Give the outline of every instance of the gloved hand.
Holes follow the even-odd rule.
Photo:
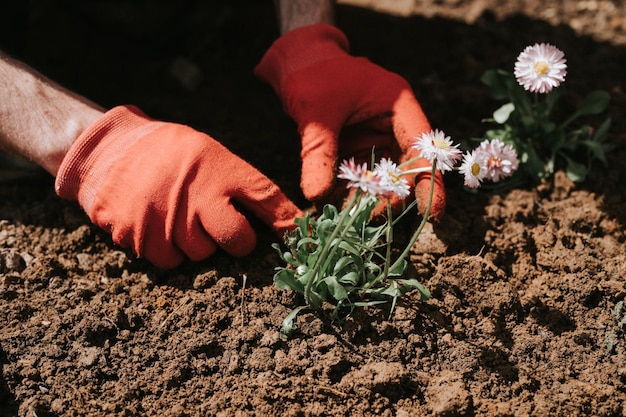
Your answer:
[[[274,88],[286,111],[298,125],[302,143],[302,161],[301,186],[304,196],[311,200],[325,200],[333,194],[338,162],[353,156],[358,163],[370,162],[374,145],[376,160],[386,156],[399,164],[420,155],[412,146],[416,137],[432,129],[406,80],[360,57],[354,57],[349,54],[348,40],[341,31],[331,25],[319,24],[302,27],[288,32],[274,42],[255,69],[255,74]],[[423,173],[407,179],[414,189],[420,211],[423,215],[426,210],[430,188],[430,173]],[[445,192],[441,173],[436,173],[431,215],[436,221],[442,217],[445,205]],[[427,160],[421,159],[405,169],[431,166]],[[397,212],[402,202],[395,199],[392,203]],[[384,208],[381,204],[376,214],[381,214]]]
[[[159,267],[169,268],[179,265],[186,255],[192,260],[201,260],[213,254],[219,246],[234,256],[242,256],[251,252],[256,244],[256,235],[248,221],[238,208],[244,207],[281,234],[293,227],[294,218],[302,215],[299,209],[265,176],[209,136],[184,125],[152,120],[133,106],[120,106],[109,111],[78,138],[65,157],[58,172],[55,185],[57,194],[64,198],[78,201],[93,222],[112,234],[113,241],[124,247],[131,247],[136,254],[147,259]]]

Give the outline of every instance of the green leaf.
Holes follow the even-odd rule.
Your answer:
[[[589,140],[580,142],[589,149],[592,153],[595,158],[599,160],[605,164],[607,164],[607,161],[605,151],[606,145],[594,141]]]
[[[342,249],[347,252],[353,254],[360,257],[360,253],[359,249],[350,242],[344,241],[339,241],[338,244],[340,249]]]
[[[284,252],[282,255],[282,259],[289,264],[294,264],[295,260],[292,253],[288,252]]]
[[[297,315],[302,311],[308,308],[307,306],[299,306],[290,312],[287,316],[283,321],[280,331],[280,335],[281,339],[285,340],[289,339],[297,328],[297,325],[295,325],[294,321]]]
[[[401,295],[400,288],[394,280],[390,281],[388,286],[383,289],[379,293],[383,295],[386,295],[390,297],[395,298]]]
[[[331,236],[332,232],[336,229],[337,225],[333,220],[329,219],[324,219],[318,223],[316,230],[318,236],[322,243],[326,242],[327,239]]]
[[[278,254],[282,259],[282,247],[281,245],[277,243],[273,243],[272,245],[271,243],[271,247],[275,249]]]
[[[311,289],[311,290],[308,295],[307,300],[308,303],[311,308],[315,310],[319,309],[324,301],[326,301],[326,298],[324,294],[321,293],[324,291],[318,292],[314,289]]]
[[[544,133],[549,135],[553,133],[557,126],[554,122],[549,121],[545,121],[541,123],[541,127]]]
[[[569,179],[574,182],[581,182],[585,179],[588,172],[588,168],[583,164],[578,163],[569,158],[565,158],[566,160],[566,173]]]
[[[299,217],[295,218],[294,222],[298,227],[299,232],[300,230],[301,236],[308,236],[309,232],[309,225],[312,221],[309,214],[307,213],[305,217]]]
[[[357,307],[368,307],[387,303],[389,301],[385,300],[374,300],[370,301],[361,301],[352,303],[352,305],[356,306]]]
[[[494,121],[500,124],[504,124],[509,118],[509,117],[514,110],[515,112],[515,107],[513,103],[507,103],[499,108],[493,113],[493,117]]]
[[[506,81],[507,73],[503,71],[499,70],[495,70],[491,69],[493,70],[488,70],[483,73],[481,80],[484,84],[490,88],[491,97],[497,100],[502,100],[508,98],[508,90]]]
[[[315,278],[313,274],[314,270],[313,268],[309,269],[303,274],[297,278],[298,282],[299,282],[304,286],[306,286],[309,282],[311,280]]]
[[[561,124],[561,127],[564,127],[568,125],[573,121],[579,117],[585,115],[599,114],[605,110],[610,100],[610,96],[608,92],[602,90],[598,90],[591,93],[586,97],[582,104],[580,108],[571,115],[566,121]]]
[[[420,300],[428,300],[431,296],[430,292],[422,283],[415,279],[408,279],[406,280],[400,280],[398,281],[402,282],[403,286],[407,287],[411,289],[417,289],[420,293]]]
[[[548,161],[548,163],[546,163],[541,160],[532,146],[524,146],[523,150],[520,153],[520,159],[524,166],[525,171],[535,180],[543,178],[552,173],[552,161]]]
[[[322,215],[318,217],[320,218],[317,220],[333,220],[337,218],[338,216],[338,211],[336,207],[330,204],[328,204],[323,207]]]
[[[388,272],[388,276],[401,276],[404,272],[408,264],[406,260],[403,259],[401,262],[393,263],[397,265],[393,268],[390,268]]]
[[[584,115],[599,114],[603,112],[607,107],[609,103],[610,99],[610,94],[603,90],[598,90],[591,93],[586,97],[581,106],[576,113],[579,116]]]
[[[512,75],[507,81],[508,93],[512,102],[515,105],[516,111],[522,119],[530,119],[535,120],[534,106],[530,99],[530,97],[526,90],[517,82],[515,78]]]
[[[385,224],[375,227],[369,226],[371,227],[366,227],[363,231],[362,240],[365,245],[369,247],[377,246],[379,245],[379,241],[385,233],[388,226],[386,222]]]
[[[528,112],[523,114],[522,114],[520,118],[522,124],[526,129],[530,129],[534,128],[537,124],[537,121],[535,117],[532,113]]]
[[[370,273],[368,276],[370,275],[375,276],[379,275],[382,269],[379,265],[374,262],[365,262],[364,266]],[[370,280],[368,277],[368,281]]]
[[[290,252],[283,252],[282,248],[279,244],[275,243],[271,245],[276,251],[280,258],[288,264],[295,266],[297,266],[297,261],[293,258],[293,254]]]
[[[359,280],[359,275],[356,271],[351,271],[344,275],[339,278],[339,282],[342,284],[351,285],[351,286],[355,286],[358,284]]]
[[[333,268],[333,273],[336,274],[340,272],[343,269],[354,262],[354,258],[349,256],[345,256],[341,258],[335,263],[335,264]]]
[[[363,272],[365,268],[363,260],[361,257],[354,255],[349,255],[343,257],[339,259],[332,270],[332,274],[338,276],[342,276],[346,274],[354,271],[359,272]]]
[[[275,274],[273,280],[275,285],[282,289],[289,290],[293,290],[303,294],[304,290],[304,287],[302,283],[295,278],[294,270],[282,269]]]
[[[416,279],[396,279],[390,281],[390,284],[379,294],[387,295],[391,297],[398,297],[404,295],[412,290],[418,290],[420,293],[420,299],[425,300],[430,298],[430,293],[428,289]]]
[[[329,276],[323,279],[331,295],[338,301],[344,300],[349,296],[345,288],[338,281],[336,276]]]
[[[562,95],[565,90],[562,88],[555,88],[546,95],[545,96],[545,102],[546,106],[545,113],[547,117],[552,111],[557,102]]]
[[[611,118],[607,118],[600,126],[595,132],[592,138],[592,140],[596,141],[597,142],[602,142],[605,140],[607,132],[611,125]]]
[[[317,248],[319,243],[318,239],[317,239],[310,237],[303,237],[298,241],[296,249],[299,251],[304,252],[314,252]]]

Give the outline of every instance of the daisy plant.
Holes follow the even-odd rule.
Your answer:
[[[596,127],[581,122],[580,117],[601,114],[606,110],[610,97],[606,91],[594,91],[584,98],[578,107],[570,115],[564,115],[563,110],[556,108],[559,100],[563,95],[567,66],[564,53],[553,45],[540,43],[525,48],[518,56],[513,72],[501,70],[487,70],[481,79],[490,89],[493,99],[505,101],[487,121],[496,124],[495,128],[488,130],[484,136],[488,139],[498,139],[504,143],[512,146],[519,156],[522,168],[515,177],[513,184],[529,180],[536,181],[550,177],[557,169],[564,169],[570,179],[576,182],[584,181],[595,159],[606,164],[606,153],[611,147],[606,141],[606,135],[611,123],[609,117]]]
[[[309,214],[295,219],[296,228],[285,235],[286,252],[279,243],[273,245],[286,266],[277,268],[274,278],[275,285],[282,289],[295,291],[303,296],[304,304],[297,307],[284,319],[280,333],[283,338],[288,338],[296,328],[295,319],[302,310],[318,310],[332,306],[330,314],[333,320],[342,320],[349,316],[355,308],[390,303],[390,314],[393,313],[398,298],[411,291],[416,291],[421,301],[429,298],[430,292],[418,279],[402,277],[408,264],[406,259],[428,220],[432,203],[435,173],[459,170],[465,177],[465,185],[476,189],[483,181],[490,180],[496,182],[513,174],[518,166],[517,157],[512,147],[494,139],[463,155],[456,145],[440,129],[417,136],[413,147],[421,153],[419,157],[398,165],[386,157],[375,163],[358,163],[352,158],[341,163],[337,177],[345,181],[351,192],[344,208],[340,210],[332,205],[326,205],[319,216],[315,218]],[[395,228],[400,218],[414,208],[414,200],[394,219],[390,201],[393,196],[404,200],[412,193],[406,177],[421,172],[431,172],[430,193],[426,211],[420,223],[402,250],[392,247]],[[386,217],[384,223],[370,223],[372,211],[380,204],[386,205]],[[431,167],[412,169],[403,169],[420,157],[430,161]],[[461,167],[455,166],[462,160]]]

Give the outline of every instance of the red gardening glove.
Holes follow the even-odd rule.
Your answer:
[[[201,260],[213,254],[218,247],[235,256],[242,256],[251,252],[256,245],[256,235],[248,221],[234,203],[248,210],[281,234],[292,227],[294,218],[301,215],[300,210],[265,176],[210,137],[187,126],[152,120],[134,106],[120,106],[109,111],[77,139],[63,161],[56,179],[56,192],[61,197],[78,201],[93,222],[112,234],[113,241],[123,247],[131,247],[136,254],[147,259],[159,267],[170,268],[182,263],[185,255],[192,260]]]
[[[364,58],[354,57],[349,54],[348,40],[341,31],[331,25],[319,24],[299,28],[288,32],[274,42],[255,69],[255,74],[272,86],[281,100],[286,111],[298,125],[302,143],[301,155],[302,159],[301,188],[306,198],[316,201],[325,200],[338,191],[334,189],[338,162],[353,156],[358,163],[371,162],[372,146],[377,160],[385,156],[399,164],[420,155],[412,146],[416,137],[432,129],[406,80],[372,63]],[[424,173],[408,179],[415,192],[420,213],[425,214],[430,188],[431,173]],[[431,215],[436,221],[442,217],[445,205],[445,192],[441,173],[436,174]],[[421,159],[405,169],[431,166],[427,160]],[[402,207],[402,202],[397,200],[391,201],[396,211]],[[382,204],[377,213],[382,212]]]

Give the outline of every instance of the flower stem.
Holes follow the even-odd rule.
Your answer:
[[[421,168],[416,168],[404,171],[403,171],[401,175],[406,175],[417,174],[431,171],[431,167],[423,167]]]
[[[361,194],[358,190],[350,199],[345,209],[342,211],[341,216],[337,224],[322,251],[317,259],[310,279],[305,286],[304,295],[307,304],[310,304],[310,296],[313,285],[313,283],[317,281],[317,277],[319,273],[321,264],[325,262],[328,257],[332,257],[336,248],[340,245],[333,245],[333,243],[340,232],[343,237],[353,222],[356,216],[349,216],[350,212],[357,203]],[[347,216],[348,220],[348,224],[344,225]]]
[[[388,252],[383,273],[382,273],[373,280],[364,285],[363,290],[367,290],[384,279],[386,279],[389,271],[397,268],[402,261],[409,253],[412,247],[417,240],[429,218],[434,192],[434,185],[436,170],[436,160],[434,160],[432,165],[429,196],[428,203],[426,210],[420,224],[414,233],[406,247],[402,253],[390,267],[390,246],[387,247]],[[388,228],[392,229],[394,223],[390,223]],[[388,245],[390,245],[392,241],[387,241]]]
[[[408,160],[398,165],[398,168],[401,168],[412,163],[424,158],[422,155],[415,157]],[[413,170],[410,170],[403,172],[403,176],[404,175],[411,172]]]
[[[391,248],[393,240],[393,226],[392,215],[393,217],[391,203],[388,199],[387,206],[387,218],[388,226],[386,232],[387,232],[386,241],[386,250],[384,267],[383,272],[383,277],[386,278],[389,272],[389,266],[391,262]]]
[[[398,266],[401,261],[408,255],[413,245],[414,245],[422,231],[430,216],[430,212],[432,204],[434,192],[434,183],[435,179],[436,169],[437,160],[435,159],[432,165],[430,186],[428,204],[422,220],[420,224],[414,233],[406,247],[402,253],[390,268],[391,270],[395,270]]]

